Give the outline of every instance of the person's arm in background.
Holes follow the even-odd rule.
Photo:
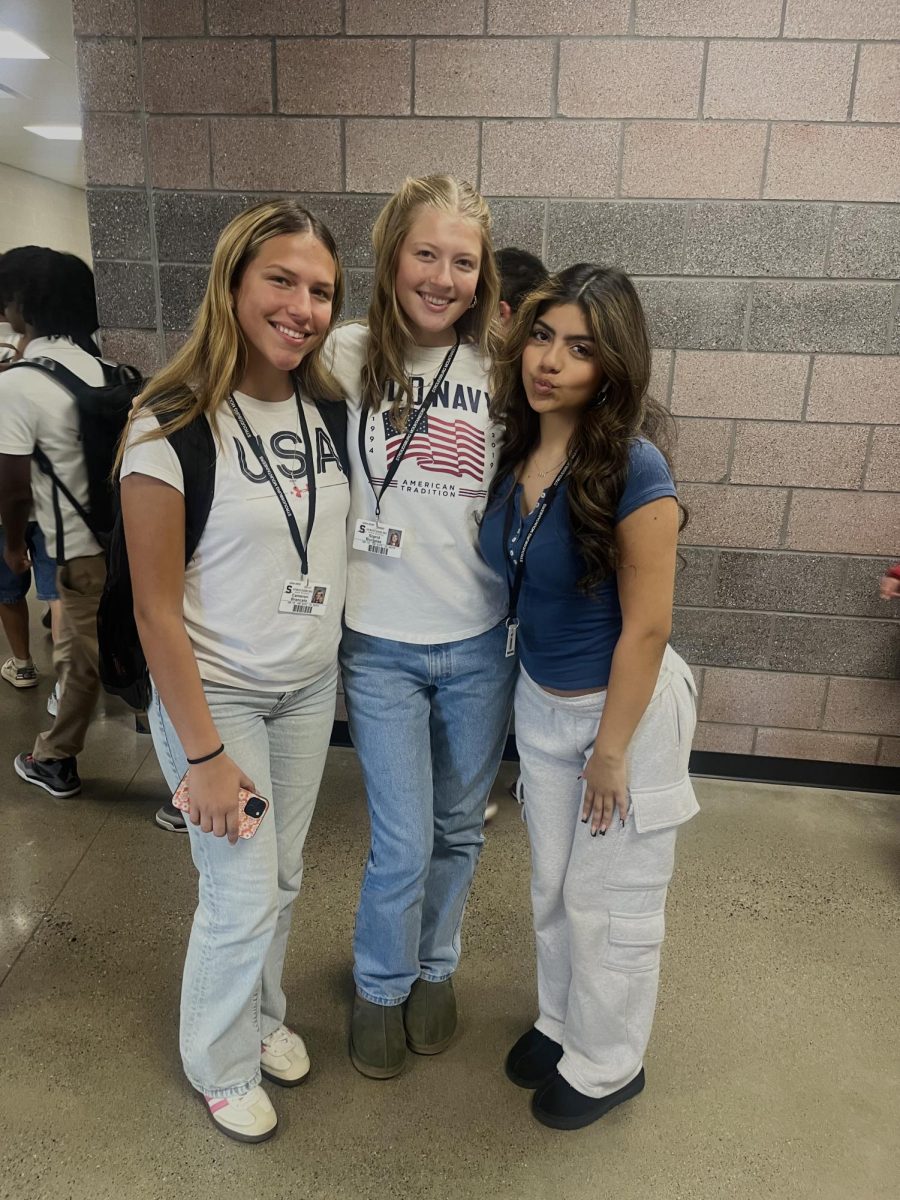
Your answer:
[[[141,643],[153,681],[188,759],[212,754],[222,742],[210,712],[193,650],[183,620],[185,531],[185,497],[173,486],[152,476],[132,472],[120,481],[121,505],[132,580],[135,616]],[[225,752],[204,763],[190,766],[190,819],[204,831],[237,842],[239,826],[238,788],[256,791],[253,783]]]
[[[32,405],[18,389],[13,390],[13,375],[3,377],[0,398],[0,523],[4,530],[4,559],[10,570],[17,574],[23,573],[30,565],[25,540],[26,530],[32,508],[31,469],[31,457],[37,441],[36,418]]]
[[[879,590],[881,598],[885,600],[900,599],[900,563],[898,563],[888,569],[881,578]]]

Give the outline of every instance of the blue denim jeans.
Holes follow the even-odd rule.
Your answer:
[[[32,572],[34,576],[36,598],[44,603],[59,599],[56,583],[56,564],[47,551],[44,536],[36,522],[32,521],[27,524],[25,539],[32,564],[31,570],[15,576],[7,566],[3,557],[4,535],[0,526],[0,604],[14,604],[25,598],[30,588]]]
[[[230,1097],[246,1093],[260,1082],[260,1043],[285,1021],[286,1001],[281,982],[293,902],[300,889],[303,866],[302,852],[324,768],[334,718],[337,666],[303,690],[286,693],[264,693],[210,684],[203,684],[212,716],[229,756],[247,773],[271,804],[254,837],[232,844],[187,822],[192,854],[199,876],[199,897],[191,931],[182,984],[180,1046],[185,1073],[193,1086],[210,1097]],[[179,739],[155,692],[149,714],[155,749],[168,786],[174,791],[187,766]]]
[[[345,629],[340,652],[350,732],[361,762],[371,822],[371,846],[361,891],[354,938],[354,976],[360,996],[387,1007],[403,1003],[417,977],[437,983],[448,978],[458,965],[462,916],[483,841],[484,808],[500,762],[510,717],[516,660],[505,656],[506,629],[502,624],[481,635],[452,643],[420,645],[379,638]]]

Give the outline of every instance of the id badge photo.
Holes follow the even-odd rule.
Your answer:
[[[329,587],[323,584],[317,584],[303,580],[289,580],[285,583],[279,606],[279,612],[294,615],[323,616],[327,608]]]
[[[353,548],[362,552],[375,554],[391,558],[398,558],[402,556],[405,532],[402,527],[388,525],[377,520],[359,520],[355,526],[353,542]]]

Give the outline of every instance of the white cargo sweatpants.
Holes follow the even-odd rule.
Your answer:
[[[583,784],[578,777],[591,754],[607,692],[578,697],[559,697],[542,690],[522,669],[515,696],[515,727],[532,858],[532,898],[537,950],[539,1016],[535,1027],[564,1047],[558,1071],[578,1092],[598,1098],[620,1089],[638,1074],[649,1038],[655,1009],[667,889],[673,870],[677,827],[699,811],[687,770],[696,714],[696,689],[689,668],[671,648],[667,648],[654,694],[629,746],[629,814],[623,827],[616,812],[606,835],[591,837],[589,824],[580,823]]]

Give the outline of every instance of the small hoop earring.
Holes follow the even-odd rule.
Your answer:
[[[471,302],[468,309],[474,309],[477,304],[478,298],[476,293],[473,297]]]
[[[609,379],[607,379],[590,405],[591,408],[596,408],[601,406],[608,398],[611,382]]]

